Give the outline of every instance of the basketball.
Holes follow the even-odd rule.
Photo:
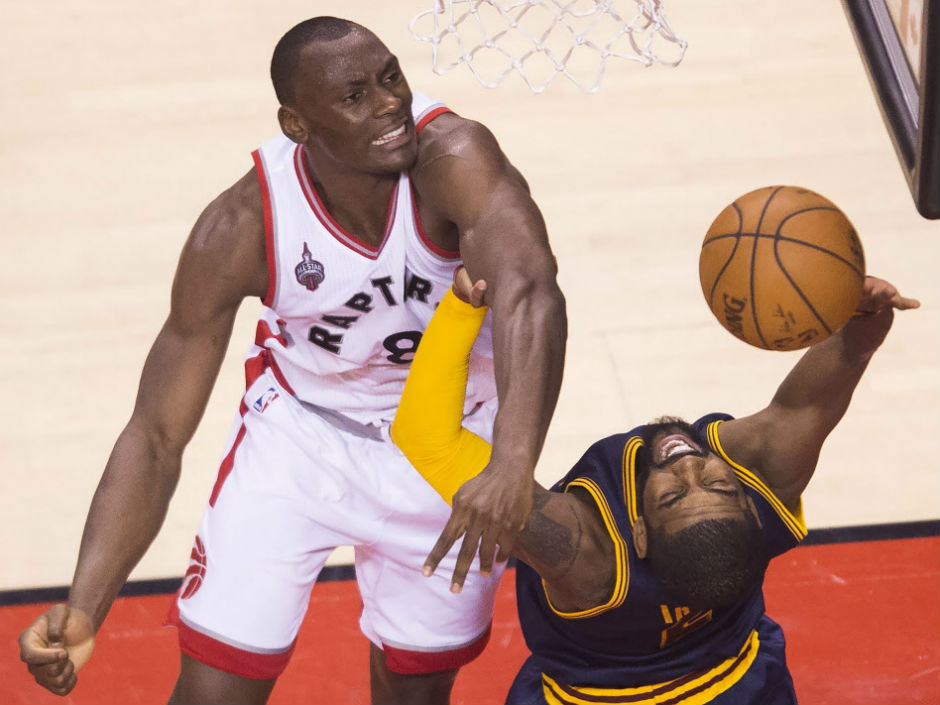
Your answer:
[[[783,351],[800,349],[822,341],[846,324],[853,314],[861,297],[865,274],[864,252],[856,231],[845,214],[828,199],[808,189],[792,186],[769,186],[742,195],[720,212],[708,229],[700,254],[699,271],[702,290],[709,307],[722,326],[738,338],[758,348]]]

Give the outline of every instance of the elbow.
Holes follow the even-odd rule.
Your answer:
[[[553,343],[552,347],[556,349],[563,349],[567,340],[568,330],[566,303],[565,299],[559,288],[555,286],[552,291],[546,292],[536,297],[533,308],[533,320],[537,328],[545,332],[546,342]]]
[[[118,462],[108,464],[115,469],[122,468],[143,477],[165,489],[171,494],[175,489],[181,474],[182,456],[187,440],[178,438],[167,429],[144,423],[133,417],[119,437],[114,450],[112,459]]]
[[[509,285],[505,287],[504,295],[492,304],[494,309],[503,306],[505,311],[511,313],[525,312],[526,316],[539,327],[545,327],[556,332],[562,340],[567,337],[567,312],[565,296],[553,277],[538,278],[531,276],[513,277]]]
[[[415,432],[412,425],[405,423],[399,421],[399,414],[397,414],[389,429],[389,436],[394,444],[405,456],[413,465],[415,462],[417,445],[419,441],[419,434]]]

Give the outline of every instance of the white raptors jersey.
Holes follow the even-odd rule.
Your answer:
[[[415,350],[433,311],[452,282],[453,271],[460,264],[459,253],[445,251],[431,243],[420,226],[409,176],[403,172],[389,202],[383,241],[374,248],[343,229],[326,210],[309,177],[302,147],[279,135],[263,144],[253,155],[263,197],[269,285],[248,364],[257,359],[270,366],[286,389],[304,402],[338,412],[361,423],[381,425],[392,421]],[[496,397],[492,363],[491,338],[488,320],[472,352],[466,410]],[[418,134],[427,122],[449,109],[415,92],[412,107]]]

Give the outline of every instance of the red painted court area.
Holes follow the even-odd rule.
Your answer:
[[[788,659],[802,705],[936,705],[940,700],[940,537],[845,543],[801,547],[777,559],[770,567],[765,591],[769,613],[783,625],[788,641]],[[36,687],[17,657],[16,636],[46,606],[31,605],[0,608],[0,687],[0,705],[55,703],[61,705],[152,705],[166,701],[175,679],[178,658],[175,629],[160,627],[171,599],[169,595],[118,599],[99,637],[95,657],[80,675],[78,687],[64,699]],[[316,587],[293,660],[272,694],[271,704],[322,703],[353,705],[368,703],[367,644],[357,629],[359,602],[354,581],[326,582]],[[462,671],[454,691],[453,705],[499,705],[526,652],[515,615],[513,575],[509,571],[500,591],[491,643],[480,658]]]

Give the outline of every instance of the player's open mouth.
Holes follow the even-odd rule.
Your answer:
[[[660,440],[657,445],[655,463],[660,465],[679,456],[691,453],[700,453],[700,449],[691,443],[689,439],[683,434],[672,434]]]
[[[402,124],[399,128],[391,131],[372,141],[372,145],[379,146],[389,143],[404,135],[406,130],[406,124]]]

